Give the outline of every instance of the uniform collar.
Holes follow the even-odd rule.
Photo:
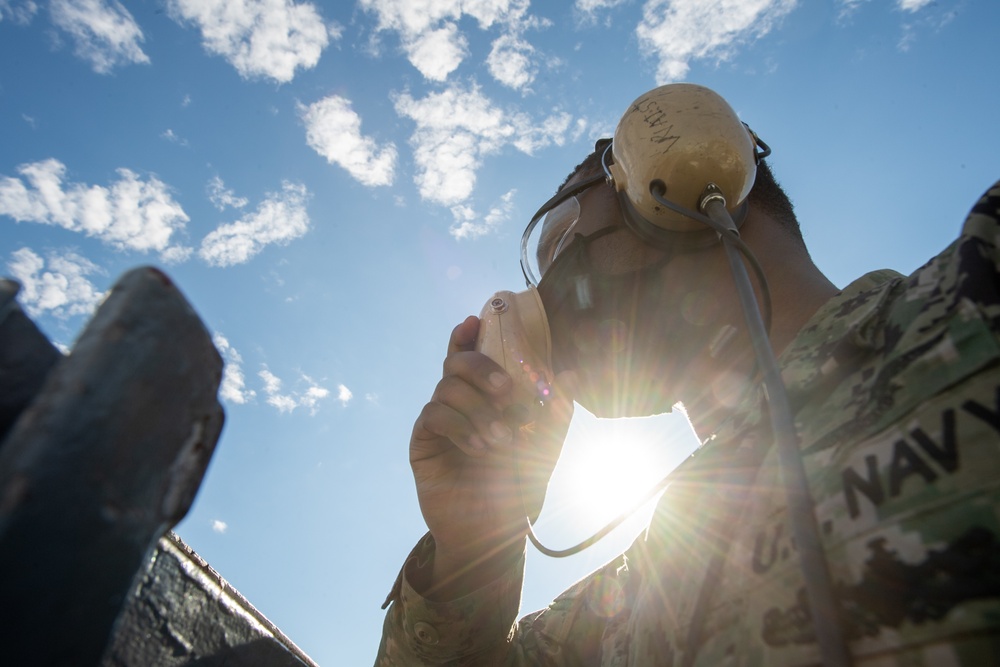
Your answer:
[[[904,277],[896,271],[885,269],[867,273],[851,283],[821,306],[800,330],[778,359],[780,370],[794,412],[807,403],[825,395],[824,387],[833,386],[856,366],[866,354],[877,347],[879,314],[892,293],[894,288]],[[726,448],[745,449],[749,446],[756,447],[771,440],[758,428],[767,409],[762,397],[762,389],[748,391],[746,398],[705,442],[731,443]]]

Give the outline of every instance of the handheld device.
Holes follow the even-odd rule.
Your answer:
[[[533,414],[549,397],[551,382],[553,378],[551,356],[551,336],[543,305],[536,288],[530,287],[522,292],[498,291],[485,304],[480,314],[480,326],[475,349],[485,354],[502,366],[512,378],[514,383],[513,396],[515,402],[527,409],[529,421],[533,421]]]

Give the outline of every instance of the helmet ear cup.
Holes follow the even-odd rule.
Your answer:
[[[755,179],[757,158],[755,137],[721,96],[705,87],[683,83],[662,86],[646,93],[632,103],[617,124],[609,158],[604,160],[604,166],[623,202],[626,219],[637,234],[653,243],[679,242],[670,232],[682,235],[707,231],[702,223],[685,214],[684,210],[699,211],[701,200],[707,188],[714,185],[724,199],[731,216],[737,219],[748,195]],[[673,206],[663,206],[653,195],[649,188],[656,182],[663,183],[661,195]],[[693,239],[689,242],[701,246],[705,240]],[[715,233],[708,231],[714,242]]]

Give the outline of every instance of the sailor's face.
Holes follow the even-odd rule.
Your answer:
[[[691,360],[706,347],[706,325],[716,320],[715,303],[704,290],[684,288],[693,282],[678,274],[678,270],[690,271],[698,265],[688,256],[675,256],[647,245],[626,228],[614,191],[602,182],[578,195],[579,212],[551,219],[551,228],[544,231],[542,247],[547,254],[538,261],[544,272],[539,288],[548,317],[553,340],[553,361],[557,371],[573,369],[580,379],[577,401],[599,416],[644,415],[667,411],[678,400],[677,387],[683,382]]]

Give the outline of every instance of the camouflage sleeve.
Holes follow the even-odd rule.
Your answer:
[[[965,221],[962,232],[963,236],[972,236],[977,237],[994,246],[998,245],[998,222],[1000,222],[1000,181],[998,181],[982,195],[973,207]]]
[[[523,556],[512,564],[506,575],[463,598],[447,602],[433,602],[421,596],[410,583],[421,578],[421,570],[429,566],[434,550],[433,538],[428,534],[417,545],[408,557],[386,602],[389,606],[375,667],[429,666],[470,667],[564,667],[581,664],[596,664],[604,628],[608,622],[609,590],[620,591],[622,587],[616,580],[628,574],[621,562],[614,561],[572,587],[546,608],[514,622],[518,610],[524,563]]]
[[[435,547],[433,537],[428,533],[417,544],[407,558],[383,607],[390,606],[384,622],[382,639],[375,667],[396,667],[424,665],[446,665],[453,666],[501,664],[518,609],[524,561],[523,554],[511,567],[507,574],[477,591],[453,601],[437,602],[426,599],[414,589],[414,583],[422,580],[431,566]]]

